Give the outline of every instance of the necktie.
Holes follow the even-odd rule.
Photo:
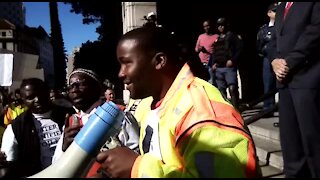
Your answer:
[[[294,2],[287,2],[284,10],[284,19],[285,19],[288,12],[293,3]]]

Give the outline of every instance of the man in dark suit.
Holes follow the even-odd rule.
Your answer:
[[[270,57],[273,69],[276,75],[279,90],[280,135],[284,161],[284,172],[287,177],[320,177],[320,2],[282,2],[277,9],[275,24],[275,32],[272,37],[273,47],[277,51]]]

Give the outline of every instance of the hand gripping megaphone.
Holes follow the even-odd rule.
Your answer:
[[[44,177],[59,178],[65,178],[78,177],[84,172],[82,172],[88,165],[93,157],[95,157],[102,146],[111,136],[117,135],[120,130],[121,126],[124,116],[122,112],[113,102],[107,102],[102,105],[98,107],[96,111],[90,116],[88,122],[84,126],[79,132],[72,143],[64,153],[58,160],[58,161],[48,167],[42,171],[30,177],[31,178],[40,178]]]

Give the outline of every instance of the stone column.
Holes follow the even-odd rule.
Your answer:
[[[143,17],[148,15],[147,14],[150,12],[155,12],[156,14],[156,2],[122,2],[122,11],[123,29],[123,33],[125,33],[135,28],[142,26],[144,22],[145,22]]]

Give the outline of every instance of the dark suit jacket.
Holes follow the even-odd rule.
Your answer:
[[[271,44],[275,51],[270,58],[271,62],[275,58],[285,58],[290,70],[290,72],[284,83],[280,84],[278,81],[278,87],[282,88],[285,84],[290,88],[320,88],[320,2],[294,2],[287,14],[285,19],[283,19],[284,9],[286,3],[282,2],[277,8],[275,24],[275,32],[272,36]]]

